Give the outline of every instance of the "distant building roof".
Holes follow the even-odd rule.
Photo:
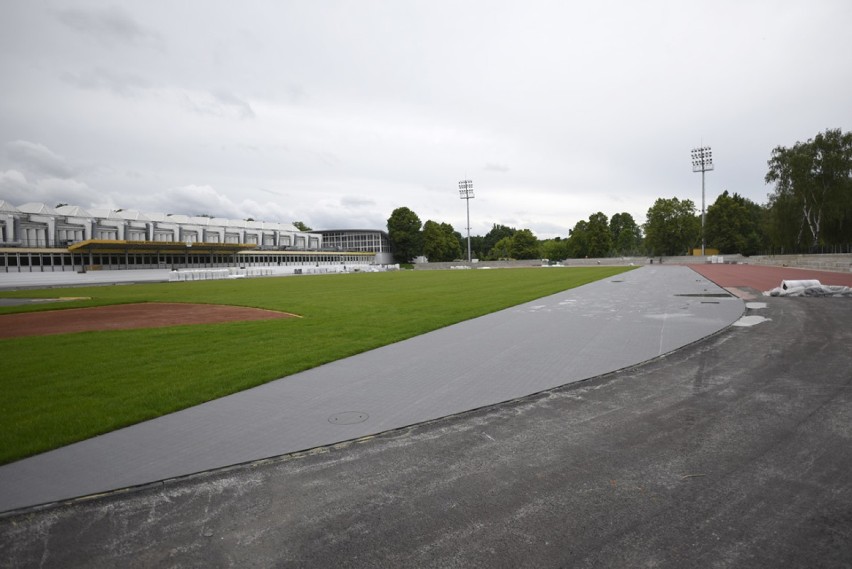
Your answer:
[[[18,206],[19,212],[25,213],[47,215],[58,215],[55,209],[43,203],[37,202],[30,202],[25,204]]]
[[[67,206],[61,206],[56,208],[57,213],[65,216],[89,218],[94,217],[91,213],[82,208],[78,206]]]
[[[120,216],[118,212],[109,208],[90,208],[91,216],[100,219],[105,219],[120,220],[125,218]]]
[[[8,202],[0,200],[0,212],[11,213],[20,213],[20,210]]]
[[[151,221],[151,219],[146,215],[138,211],[132,210],[116,210],[116,214],[123,219],[127,220],[140,221]]]

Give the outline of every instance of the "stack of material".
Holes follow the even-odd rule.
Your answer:
[[[852,297],[852,287],[824,285],[818,280],[783,280],[780,286],[764,293],[766,296],[812,296],[823,297],[827,296],[844,297]]]

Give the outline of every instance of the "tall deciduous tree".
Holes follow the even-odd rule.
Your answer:
[[[590,215],[587,226],[587,243],[588,249],[586,255],[594,258],[607,257],[610,253],[612,246],[612,237],[609,228],[609,221],[606,215],[600,212]]]
[[[312,231],[312,228],[306,225],[304,222],[300,221],[293,221],[293,226],[300,231],[304,232],[308,232]]]
[[[458,235],[450,224],[444,223],[438,223],[432,220],[428,220],[424,223],[422,232],[423,244],[423,254],[432,262],[452,261],[461,257],[461,250]]]
[[[557,237],[556,238],[542,241],[540,243],[541,256],[552,261],[562,261],[570,256],[569,245],[569,240]]]
[[[617,255],[625,256],[636,255],[640,253],[642,245],[642,235],[641,230],[630,213],[625,212],[614,214],[610,220],[609,230],[612,236],[613,248],[613,252]]]
[[[511,252],[513,245],[513,236],[506,236],[499,240],[489,252],[489,258],[493,260],[508,259],[511,257]]]
[[[588,222],[584,220],[579,220],[569,232],[568,243],[568,252],[570,257],[575,258],[582,258],[588,256]]]
[[[541,258],[538,240],[530,229],[520,229],[512,237],[512,241],[510,251],[510,256],[515,259],[530,259]]]
[[[401,207],[394,210],[387,222],[388,233],[391,246],[395,260],[400,263],[407,263],[422,253],[421,221],[413,211],[406,207]]]
[[[570,230],[567,247],[569,256],[576,258],[591,257],[605,257],[609,256],[613,246],[613,240],[608,217],[600,211],[589,216],[588,220],[582,220],[576,223],[574,228]]]
[[[700,220],[695,214],[695,204],[690,200],[670,199],[658,198],[652,207],[648,210],[644,227],[646,247],[653,255],[674,255],[685,254],[700,241]]]
[[[707,246],[718,249],[723,254],[740,253],[744,255],[752,255],[760,251],[764,242],[762,228],[763,209],[757,204],[735,193],[730,196],[726,189],[707,210],[705,231]]]
[[[516,229],[495,223],[490,231],[484,236],[482,244],[482,251],[490,257],[491,256],[491,252],[499,241],[507,237],[511,237],[516,231]],[[508,253],[502,256],[504,257],[508,256]]]
[[[796,240],[797,245],[809,243],[813,248],[826,243],[825,236],[831,242],[848,236],[852,215],[852,133],[843,133],[839,128],[821,133],[806,142],[798,142],[791,148],[775,147],[768,162],[769,169],[765,178],[766,183],[775,183],[775,193],[769,196],[773,209],[776,204],[793,204],[797,207],[799,219]],[[788,213],[783,209],[772,214]]]

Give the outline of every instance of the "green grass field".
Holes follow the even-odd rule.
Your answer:
[[[0,297],[50,298],[63,296],[88,297],[92,300],[0,308],[0,314],[140,302],[194,302],[256,307],[299,314],[302,318],[118,331],[91,332],[0,340],[3,363],[0,374],[0,465],[245,389],[326,363],[626,271],[625,267],[572,268],[457,271],[417,271],[93,287],[0,293]]]

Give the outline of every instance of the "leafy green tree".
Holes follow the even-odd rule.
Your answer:
[[[625,212],[614,214],[610,220],[609,230],[612,236],[613,248],[614,255],[625,256],[630,256],[640,254],[642,247],[642,236],[641,229],[635,221],[631,214]]]
[[[406,207],[401,207],[394,210],[387,222],[389,239],[395,260],[399,263],[407,263],[422,253],[421,221],[413,211]]]
[[[588,257],[589,246],[588,245],[588,222],[584,220],[579,220],[569,232],[568,243],[568,249],[569,257],[574,258],[581,258]]]
[[[589,216],[588,220],[582,220],[576,223],[573,229],[569,230],[568,249],[569,256],[574,258],[597,257],[607,257],[610,253],[613,241],[607,216],[600,211]]]
[[[609,221],[606,215],[601,212],[597,212],[589,217],[588,223],[586,228],[587,236],[587,256],[595,258],[604,257],[608,256],[612,247],[612,238],[609,227]]]
[[[763,221],[763,232],[767,238],[770,251],[782,253],[796,251],[801,247],[797,239],[799,235],[797,229],[801,223],[801,217],[800,210],[792,195],[786,194],[770,194],[766,212]]]
[[[523,229],[515,232],[512,237],[512,241],[510,249],[510,256],[515,259],[533,259],[541,257],[538,240],[532,232],[528,229]]]
[[[569,257],[569,243],[567,239],[557,238],[540,241],[541,256],[552,261],[561,261]]]
[[[492,229],[484,236],[482,246],[482,251],[486,253],[489,257],[491,251],[496,247],[497,242],[504,238],[513,236],[516,231],[516,229],[506,226],[498,224],[493,224]]]
[[[731,254],[740,253],[744,255],[754,255],[760,251],[764,242],[762,227],[763,210],[759,205],[735,193],[730,196],[726,189],[707,210],[705,232],[707,246],[718,249],[722,254]]]
[[[298,230],[304,232],[308,232],[312,231],[312,228],[306,225],[304,222],[300,221],[294,221],[292,225]]]
[[[843,133],[839,128],[821,133],[806,142],[797,142],[791,149],[779,146],[774,149],[768,162],[769,169],[765,178],[766,183],[775,183],[775,195],[770,197],[771,205],[782,203],[785,207],[782,211],[772,211],[773,215],[785,216],[788,212],[786,207],[793,203],[798,209],[797,233],[795,242],[799,246],[809,244],[812,248],[824,244],[841,242],[851,235],[849,227],[852,219],[852,133]]]
[[[488,252],[484,245],[484,236],[479,236],[471,235],[471,257],[474,259],[485,259]],[[463,258],[467,259],[467,237],[457,233]]]
[[[511,258],[511,251],[513,247],[513,236],[506,236],[499,240],[489,252],[488,257],[493,260],[506,259]]]
[[[432,220],[428,220],[424,223],[422,232],[423,248],[423,254],[432,262],[452,261],[461,257],[461,249],[457,233],[453,229],[452,225],[445,223],[438,223]]]
[[[677,255],[686,253],[700,242],[701,225],[700,220],[695,214],[696,207],[690,199],[680,200],[676,198],[667,199],[658,198],[652,207],[648,210],[644,227],[646,236],[645,241],[650,252],[655,255]]]

